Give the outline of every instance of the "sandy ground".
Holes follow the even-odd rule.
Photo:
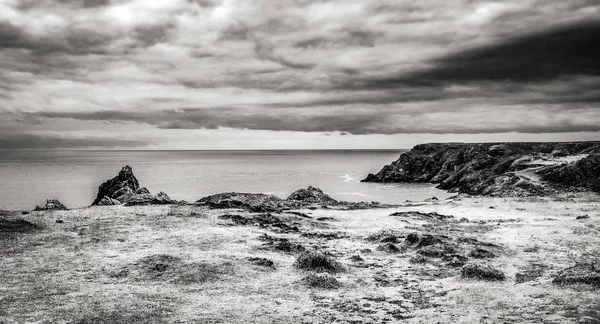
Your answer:
[[[312,218],[284,214],[275,216],[300,231],[253,224],[243,225],[218,217],[228,213],[249,217],[253,216],[238,210],[216,210],[187,206],[133,207],[96,207],[60,212],[3,213],[4,220],[22,218],[42,227],[17,233],[10,231],[0,232],[0,323],[397,323],[600,323],[600,289],[585,285],[558,286],[551,281],[561,269],[600,258],[600,197],[587,195],[567,198],[475,198],[411,204],[397,208],[347,211],[326,209],[300,210]],[[505,281],[483,281],[461,277],[461,269],[436,256],[418,259],[417,249],[403,240],[410,233],[442,235],[454,244],[461,256],[480,246],[492,251],[496,256],[477,260],[491,264],[506,275]],[[344,271],[331,274],[341,285],[336,289],[310,288],[303,279],[309,272],[293,267],[300,247],[328,253],[343,265]],[[408,211],[433,212],[454,217],[444,220],[429,219],[421,214],[394,216],[389,214]],[[398,236],[395,250],[380,240],[390,236]],[[273,260],[273,266],[250,261],[253,256]],[[289,244],[276,245],[285,238]],[[586,214],[589,218],[575,220]]]

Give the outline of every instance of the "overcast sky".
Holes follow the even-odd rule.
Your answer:
[[[0,0],[0,149],[21,148],[198,149],[305,148],[408,148],[420,142],[469,141],[519,141],[600,140],[600,2],[596,0],[520,0],[508,1],[460,0],[91,0]]]

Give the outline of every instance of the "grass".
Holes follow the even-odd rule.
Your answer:
[[[470,222],[432,221],[419,217],[389,217],[391,210],[310,210],[312,220],[284,214],[275,215],[283,223],[298,226],[299,231],[282,231],[272,226],[234,226],[218,217],[231,212],[251,220],[257,216],[244,212],[185,206],[96,207],[58,212],[0,213],[1,220],[23,219],[37,228],[0,235],[0,323],[245,323],[249,322],[270,323],[334,322],[345,323],[393,322],[420,323],[592,323],[600,321],[598,287],[587,282],[556,284],[551,281],[578,262],[589,264],[600,256],[600,246],[596,244],[600,226],[600,200],[592,197],[560,199],[513,199],[476,197],[446,204],[399,207],[393,210],[453,215],[454,219],[469,218]],[[462,278],[460,264],[450,265],[455,257],[459,262],[477,247],[494,252],[497,256],[486,263],[504,273],[505,281]],[[437,258],[421,256],[418,252],[431,247],[417,247],[418,241],[428,233],[457,249],[457,253]],[[394,241],[403,253],[387,253],[376,248]],[[404,238],[412,233],[419,235],[411,245]],[[574,221],[583,212],[592,217],[585,221]],[[311,233],[344,233],[325,236]],[[362,260],[353,261],[351,257],[359,254]],[[522,221],[498,221],[517,218]],[[331,222],[316,219],[336,219]]]

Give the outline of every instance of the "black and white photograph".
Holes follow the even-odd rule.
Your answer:
[[[0,0],[0,324],[136,324],[319,323],[600,324],[600,0]]]

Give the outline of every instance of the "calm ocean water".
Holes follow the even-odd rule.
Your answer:
[[[385,203],[398,203],[407,200],[421,200],[432,196],[447,197],[446,193],[426,184],[376,184],[359,182],[369,173],[376,172],[384,165],[396,160],[402,151],[356,151],[0,151],[0,209],[31,209],[37,204],[43,204],[46,198],[56,198],[71,208],[87,206],[94,200],[98,187],[102,182],[115,176],[125,164],[130,165],[141,185],[146,187],[153,193],[164,191],[174,199],[193,202],[204,196],[216,193],[233,191],[257,193],[270,193],[284,198],[295,190],[310,185],[316,186],[337,199],[352,201],[377,201]]]

